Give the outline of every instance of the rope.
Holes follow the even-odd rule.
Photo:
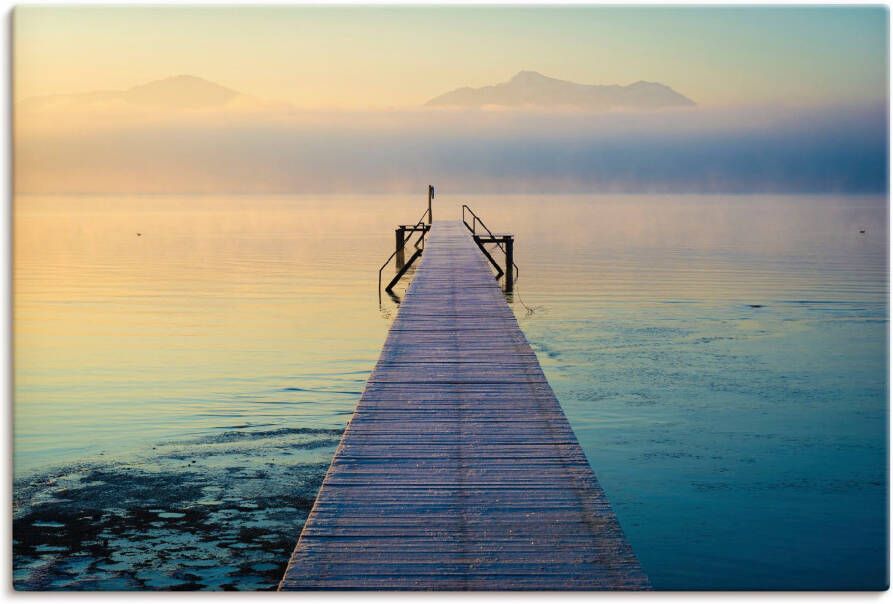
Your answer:
[[[541,305],[533,306],[529,306],[523,301],[517,288],[517,281],[519,280],[519,276],[515,281],[513,285],[513,297],[516,297],[519,303],[522,305],[526,312],[526,317],[532,316],[535,312],[544,308],[545,307]]]

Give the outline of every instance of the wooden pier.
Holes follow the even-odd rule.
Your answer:
[[[649,589],[649,584],[544,375],[480,250],[461,221],[434,222],[418,267],[352,419],[346,429],[280,585],[281,590],[534,590]]]

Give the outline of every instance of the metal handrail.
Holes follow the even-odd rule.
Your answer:
[[[491,238],[495,240],[496,238],[492,231],[489,229],[483,221],[467,204],[462,204],[462,220],[467,229],[474,235],[476,235],[476,227],[478,223],[484,228]],[[512,282],[513,283],[517,282],[519,275],[519,268],[513,259],[512,264],[514,268],[515,276]],[[505,255],[507,253],[502,243],[498,241],[493,241]],[[466,218],[466,210],[470,213],[473,218],[472,225],[469,225]]]
[[[413,226],[416,228],[427,224],[428,228],[422,230],[414,245],[415,249],[417,250],[424,249],[419,247],[419,244],[423,242],[425,236],[430,228],[431,219],[430,210],[427,208],[418,221]],[[378,282],[379,296],[381,291],[381,282],[382,272],[396,255],[398,252],[403,251],[407,244],[412,238],[411,234],[409,237],[405,238],[400,248],[396,248],[394,251],[383,264],[378,271]],[[424,223],[427,216],[428,222]]]

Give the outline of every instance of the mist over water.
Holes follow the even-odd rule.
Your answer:
[[[23,196],[15,200],[15,401],[14,580],[22,589],[270,589],[279,578],[397,308],[387,297],[379,307],[375,272],[392,250],[394,225],[415,221],[424,209],[424,196]],[[886,581],[887,263],[887,200],[879,196],[444,195],[435,200],[435,219],[457,218],[460,203],[468,202],[495,231],[515,232],[520,278],[510,302],[643,566],[656,588],[882,588]]]
[[[99,112],[95,108],[82,114],[70,109],[16,114],[16,189],[23,192],[112,193],[287,193],[294,192],[345,193],[359,190],[400,193],[421,190],[432,180],[444,190],[492,193],[592,192],[635,193],[788,193],[802,192],[883,193],[887,182],[887,108],[885,103],[823,107],[778,107],[703,108],[657,111],[606,112],[511,110],[434,110],[364,112],[254,111],[217,110],[181,112]]]

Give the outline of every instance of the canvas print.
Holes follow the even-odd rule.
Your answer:
[[[12,10],[12,297],[13,391],[12,578],[16,591],[196,590],[287,591],[887,590],[888,586],[889,85],[888,10],[886,6],[308,5],[23,5]]]

